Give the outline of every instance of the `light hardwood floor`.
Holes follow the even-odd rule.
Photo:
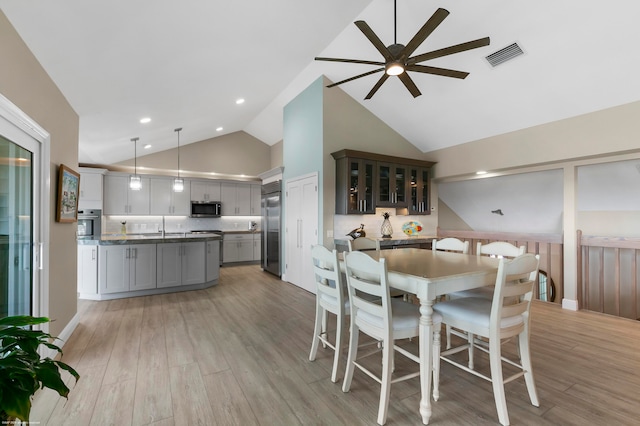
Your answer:
[[[48,390],[40,391],[35,398],[31,420],[44,425],[267,425],[375,425],[380,385],[357,371],[349,394],[330,381],[332,351],[320,348],[316,362],[308,361],[314,314],[314,296],[253,266],[222,267],[219,285],[206,290],[101,302],[79,301],[80,323],[64,347],[64,360],[82,374],[67,400]],[[558,306],[538,302],[533,306],[532,356],[541,406],[537,408],[530,405],[522,379],[506,384],[508,409],[512,425],[639,425],[640,413],[640,323],[593,313],[561,310]],[[440,400],[433,403],[432,425],[498,425],[490,384],[442,362]],[[419,378],[393,385],[387,425],[419,425]],[[487,370],[488,362],[478,353],[476,368]],[[416,368],[398,359],[396,370]],[[506,343],[507,353],[515,349]]]

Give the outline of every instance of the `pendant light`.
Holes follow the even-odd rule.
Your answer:
[[[134,175],[130,175],[129,182],[129,189],[137,191],[142,188],[141,177],[137,173],[137,142],[139,139],[138,137],[130,139],[134,144]]]
[[[176,178],[174,180],[173,187],[173,191],[176,192],[182,192],[184,189],[184,181],[185,180],[180,177],[180,132],[183,128],[177,128],[173,130],[178,133],[178,146],[177,150],[178,168],[178,174]]]

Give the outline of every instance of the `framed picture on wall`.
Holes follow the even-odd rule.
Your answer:
[[[56,222],[76,222],[77,218],[78,200],[79,192],[80,174],[65,165],[61,164],[59,169],[56,217]]]

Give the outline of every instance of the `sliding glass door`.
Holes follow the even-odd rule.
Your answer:
[[[49,228],[48,222],[50,215],[48,211],[49,199],[49,134],[0,94],[0,317],[19,315],[29,315],[44,316],[48,315],[48,280],[45,272],[48,262],[46,238]]]
[[[34,255],[33,222],[33,153],[0,135],[0,317],[11,315],[32,315],[33,298],[32,300]]]

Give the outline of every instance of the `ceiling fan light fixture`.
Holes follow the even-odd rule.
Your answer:
[[[394,61],[385,65],[385,70],[386,74],[392,76],[396,76],[402,74],[405,70],[404,64],[402,62],[398,61]]]

